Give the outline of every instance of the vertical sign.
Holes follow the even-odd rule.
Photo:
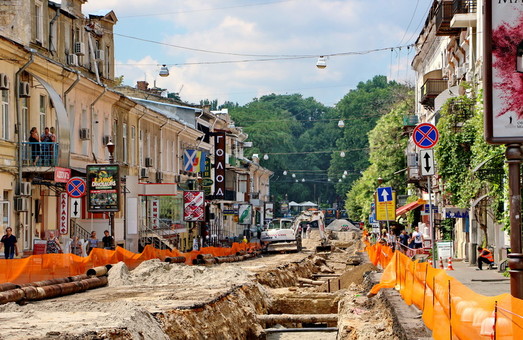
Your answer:
[[[59,208],[59,232],[62,236],[63,235],[68,233],[68,205],[67,203],[68,195],[65,191],[60,193]]]
[[[248,225],[252,223],[252,205],[243,204],[239,206],[238,224],[246,224]]]
[[[183,191],[184,209],[184,221],[190,222],[205,221],[205,210],[204,191]]]
[[[120,189],[119,166],[116,164],[97,164],[87,166],[88,203],[88,212],[114,212],[119,211],[119,193]]]
[[[207,182],[211,184],[209,185],[203,185],[203,189],[205,193],[207,196],[211,195],[212,185],[214,183],[211,178],[211,162],[210,157],[206,157],[205,162],[205,167],[203,172],[202,173],[202,177],[204,181],[208,180]]]
[[[226,158],[225,154],[226,142],[225,132],[215,132],[215,169],[214,198],[219,199],[225,199],[225,176]]]
[[[274,217],[274,204],[271,202],[266,202],[265,205],[265,210],[264,208],[265,214],[264,219],[268,221],[273,219]]]
[[[151,224],[153,229],[158,229],[159,225],[159,204],[160,206],[159,200],[151,200],[150,211],[151,220]]]
[[[484,34],[484,79],[485,83],[484,90],[485,138],[488,143],[499,144],[523,143],[523,110],[521,104],[523,100],[523,61],[523,5],[519,1],[496,0],[486,0],[485,5]]]

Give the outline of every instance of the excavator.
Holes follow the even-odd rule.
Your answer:
[[[266,250],[269,252],[273,252],[302,251],[302,231],[306,224],[316,222],[318,225],[321,241],[321,245],[315,248],[317,252],[326,251],[330,251],[331,249],[325,230],[324,215],[322,211],[316,210],[307,210],[301,212],[295,219],[283,218],[273,220],[268,224],[268,229],[262,232],[261,237],[262,244],[266,244]]]

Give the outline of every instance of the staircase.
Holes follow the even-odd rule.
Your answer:
[[[171,229],[169,225],[163,224],[160,223],[159,227],[154,229],[147,225],[146,225],[141,228],[139,233],[140,237],[140,245],[143,247],[150,245],[158,249],[174,249],[178,247],[169,239],[177,234]]]
[[[70,234],[72,239],[74,236],[78,236],[79,239],[82,239],[87,240],[90,236],[90,232],[85,229],[81,226],[73,219],[71,219],[70,222],[71,229],[71,233]]]

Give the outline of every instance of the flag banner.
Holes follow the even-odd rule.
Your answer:
[[[193,172],[203,172],[205,169],[206,152],[195,150],[184,150],[184,171]]]

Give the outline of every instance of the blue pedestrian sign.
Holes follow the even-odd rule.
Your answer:
[[[79,177],[72,177],[66,184],[66,190],[69,196],[70,197],[75,198],[79,198],[85,195],[86,193],[87,188],[86,181],[83,179]]]
[[[428,149],[434,147],[437,143],[439,139],[439,132],[435,126],[429,123],[422,123],[417,125],[413,132],[412,136],[414,144],[423,149]]]
[[[392,189],[392,187],[381,187],[377,189],[378,201],[379,202],[388,202],[393,200]]]

